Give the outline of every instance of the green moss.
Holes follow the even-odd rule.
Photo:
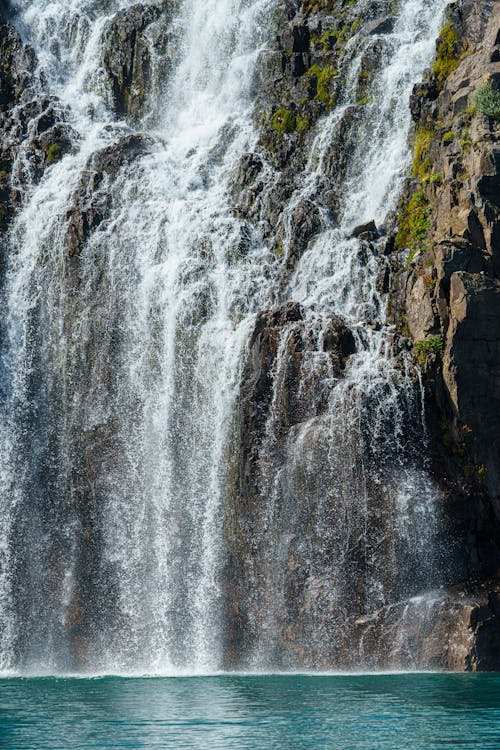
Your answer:
[[[475,100],[478,110],[493,120],[500,120],[500,92],[493,89],[493,87],[488,83],[479,87],[475,95]]]
[[[334,0],[305,0],[304,5],[304,11],[306,14],[310,14],[321,11],[327,11],[331,12],[333,9]]]
[[[296,128],[297,132],[305,132],[309,127],[309,121],[307,118],[303,117],[299,114],[297,114],[296,117]]]
[[[272,126],[274,130],[280,133],[290,133],[295,131],[297,123],[296,116],[292,111],[281,108],[274,113],[272,120]]]
[[[469,150],[472,144],[472,140],[470,136],[470,132],[468,128],[465,128],[462,134],[462,136],[460,142],[461,148],[465,150]]]
[[[442,141],[443,145],[447,145],[454,141],[454,135],[453,131],[448,131],[444,133],[442,137]]]
[[[477,110],[477,104],[473,103],[475,104],[470,105],[465,111],[464,109],[463,115],[464,115],[471,119],[476,114]]]
[[[464,464],[463,469],[464,476],[468,479],[472,480],[476,480],[479,484],[483,483],[487,472],[485,465],[476,466],[472,463],[468,462]]]
[[[412,171],[413,176],[417,177],[421,182],[429,177],[432,165],[429,158],[429,152],[430,146],[434,133],[434,129],[422,127],[417,130],[415,139],[414,152],[414,157]]]
[[[396,238],[396,247],[400,249],[406,248],[410,250],[408,261],[410,263],[418,252],[424,252],[428,247],[428,231],[430,227],[431,208],[429,202],[423,192],[419,190],[412,195],[399,216],[399,228]]]
[[[322,46],[324,52],[327,52],[334,47],[337,40],[337,35],[335,31],[331,30],[326,30],[320,38],[319,42]]]
[[[366,105],[372,102],[372,96],[368,95],[358,100],[357,101],[357,105],[362,106]]]
[[[328,66],[323,68],[318,65],[313,65],[306,73],[307,76],[314,77],[316,78],[316,94],[314,98],[315,100],[326,104],[330,108],[334,106],[335,102],[334,96],[330,93],[329,88],[332,80],[338,75],[338,71],[331,66]]]
[[[271,123],[274,130],[279,133],[305,132],[309,126],[309,121],[300,115],[280,107],[273,116]]]
[[[432,354],[440,358],[444,348],[444,343],[441,336],[436,336],[415,342],[415,353],[416,359],[419,364],[424,365],[428,357]]]
[[[441,91],[448,77],[458,66],[460,60],[459,37],[457,32],[453,27],[449,20],[443,28],[439,36],[436,59],[433,67],[432,72],[436,79],[438,89]]]
[[[46,154],[46,159],[48,166],[60,160],[62,156],[62,150],[60,144],[56,143],[49,144]]]
[[[353,34],[352,30],[352,26],[347,25],[349,24],[345,24],[339,28],[337,32],[337,42],[341,47],[345,46]]]
[[[442,175],[439,173],[434,173],[430,175],[429,180],[430,184],[441,184],[443,180]]]

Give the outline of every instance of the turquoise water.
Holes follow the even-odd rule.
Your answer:
[[[234,676],[132,679],[111,677],[95,679],[0,679],[0,748],[33,749],[41,748],[135,748],[263,750],[406,750],[472,747],[487,750],[500,748],[500,675],[404,674],[400,675],[330,676]]]

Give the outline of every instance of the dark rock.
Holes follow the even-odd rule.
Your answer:
[[[451,276],[450,295],[450,321],[447,336],[443,367],[443,378],[452,403],[460,420],[472,430],[474,455],[477,466],[482,467],[481,476],[492,497],[497,515],[500,520],[500,439],[498,421],[500,410],[500,386],[497,375],[500,369],[500,281],[480,275],[456,272]]]
[[[374,239],[377,234],[377,228],[375,222],[372,220],[368,222],[358,226],[352,231],[351,236],[353,238]]]
[[[427,174],[408,183],[407,197],[420,190],[432,209],[424,247],[414,249],[412,264],[392,257],[391,308],[396,323],[420,354],[430,438],[430,453],[437,481],[441,482],[454,511],[448,519],[457,539],[463,539],[460,565],[466,564],[466,575],[482,576],[496,574],[500,557],[499,445],[498,415],[500,407],[496,374],[500,365],[499,275],[500,271],[500,160],[498,144],[499,128],[470,108],[476,89],[497,72],[489,57],[500,23],[498,5],[473,1],[449,6],[448,17],[457,36],[456,68],[447,78],[438,80],[430,71],[413,91],[411,106],[418,133],[428,133],[430,142],[421,155],[419,169]],[[443,352],[422,354],[428,341]]]
[[[171,15],[165,3],[150,4],[137,4],[119,11],[111,20],[105,31],[105,42],[102,49],[102,62],[109,84],[108,102],[118,115],[129,118],[134,121],[138,120],[143,113],[152,78],[153,55],[162,56],[163,73],[166,74],[171,66],[171,61],[168,50],[171,37],[169,26]],[[161,27],[156,37],[157,43],[155,47],[145,33],[151,25],[161,20]]]
[[[309,241],[321,228],[321,219],[320,212],[316,204],[309,200],[304,199],[299,202],[295,208],[292,215],[290,225],[290,252],[287,260],[289,268],[293,267],[306,248]]]
[[[354,336],[352,332],[339,317],[335,317],[328,325],[323,334],[323,350],[335,353],[338,362],[342,368],[345,364],[345,359],[356,352],[356,344]]]
[[[19,34],[11,24],[3,23],[0,27],[0,231],[4,230],[22,201],[24,193],[28,186],[35,184],[41,179],[45,169],[72,149],[77,139],[75,131],[65,121],[66,113],[56,98],[47,94],[43,78],[37,72],[37,62],[35,52],[30,46],[23,43]],[[23,158],[18,158],[22,151]]]
[[[387,16],[383,18],[376,19],[365,26],[364,31],[365,34],[370,35],[387,34],[392,33],[394,28],[395,20],[393,16]]]
[[[68,224],[66,238],[66,245],[69,258],[77,258],[83,245],[90,235],[107,216],[111,207],[112,201],[110,188],[120,170],[151,150],[154,142],[151,138],[140,134],[123,136],[118,142],[94,154],[91,158],[75,192],[73,206],[68,210],[67,215]]]
[[[2,23],[0,27],[0,54],[2,61],[0,69],[0,111],[7,111],[20,100],[22,94],[33,82],[33,77],[36,67],[36,56],[33,49],[29,45],[24,45],[18,33],[10,23]]]

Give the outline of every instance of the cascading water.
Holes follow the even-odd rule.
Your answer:
[[[2,507],[0,533],[0,666],[20,671],[206,671],[232,664],[260,668],[334,665],[339,643],[352,634],[345,622],[432,585],[435,493],[417,446],[424,430],[410,438],[421,406],[411,378],[393,366],[381,298],[376,289],[378,259],[350,234],[358,223],[374,218],[379,226],[394,207],[408,161],[409,91],[431,58],[445,1],[403,0],[394,31],[381,39],[383,60],[368,102],[351,133],[356,142],[339,192],[342,209],[337,226],[326,220],[283,285],[283,260],[273,255],[256,229],[235,218],[229,200],[233,172],[243,154],[258,147],[252,121],[255,64],[271,33],[273,9],[263,0],[188,0],[168,10],[174,49],[166,66],[155,46],[160,31],[150,33],[150,93],[138,124],[150,134],[140,136],[110,112],[101,63],[106,32],[116,13],[133,7],[130,2],[17,2],[16,22],[35,49],[48,82],[76,133],[73,151],[51,167],[29,196],[9,233],[10,252],[4,299],[8,314],[8,336],[4,345],[5,395],[2,416]],[[279,416],[291,362],[292,323],[283,327],[272,373],[272,400],[256,465],[261,503],[234,521],[241,548],[239,566],[232,568],[234,537],[230,532],[242,426],[239,408],[256,313],[288,299],[301,303],[303,351],[296,402],[301,402],[301,415],[283,439]],[[350,110],[357,63],[355,36],[345,51],[345,100],[311,134],[310,159],[282,217],[285,229],[300,199],[312,199],[327,170],[335,135]],[[353,353],[340,379],[323,344],[333,315],[341,315],[353,332]],[[67,248],[75,195],[91,219],[100,211],[103,217],[72,251]],[[229,646],[238,617],[242,616],[241,657]],[[321,383],[321,410],[310,394]],[[323,638],[328,638],[324,662],[317,658]],[[88,183],[92,169],[101,177]]]

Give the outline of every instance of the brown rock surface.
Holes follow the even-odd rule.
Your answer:
[[[496,56],[500,27],[500,2],[463,0],[449,6],[445,32],[453,41],[454,69],[443,82],[434,71],[412,93],[412,110],[416,123],[415,159],[407,196],[419,194],[428,208],[427,231],[413,262],[406,266],[406,283],[394,281],[393,287],[403,289],[407,332],[419,350],[427,387],[429,415],[437,443],[444,439],[447,444],[444,451],[438,447],[437,472],[446,473],[458,492],[487,493],[500,523],[500,396],[498,375],[500,366],[500,121],[483,114],[476,105],[476,91],[486,83],[500,94],[500,63]],[[425,356],[441,348],[443,357]],[[443,53],[438,42],[437,61]]]

